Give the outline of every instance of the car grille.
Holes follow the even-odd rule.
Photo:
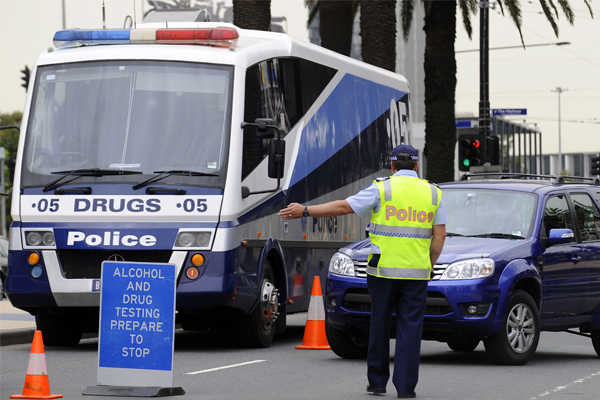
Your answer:
[[[342,307],[350,311],[371,312],[371,305],[368,288],[350,288],[345,293],[343,298]],[[452,310],[446,297],[442,293],[433,291],[427,291],[427,302],[425,314],[428,315],[445,315],[450,314]]]
[[[365,261],[361,261],[353,260],[355,275],[357,277],[366,278],[367,276],[366,269],[368,264],[366,260]],[[434,267],[434,275],[432,280],[439,280],[445,271],[449,264],[436,264]]]
[[[103,261],[117,261],[140,262],[167,263],[171,256],[172,250],[139,251],[127,250],[123,251],[107,250],[58,250],[57,254],[62,270],[63,274],[66,279],[97,279],[101,278],[101,267]]]

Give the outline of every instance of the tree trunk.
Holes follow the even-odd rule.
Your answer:
[[[454,180],[456,132],[455,117],[456,63],[454,49],[456,30],[456,8],[457,4],[455,0],[432,1],[430,11],[426,12],[424,29],[426,36],[424,59],[425,81],[425,120],[426,130],[424,154],[427,158],[427,168],[426,179],[436,183],[446,182]]]
[[[360,23],[362,43],[362,58],[364,62],[395,72],[396,52],[396,0],[361,0],[361,11]]]
[[[268,31],[271,23],[271,17],[270,0],[233,0],[233,15],[234,19],[233,23],[238,27],[244,29],[250,29]]]
[[[343,0],[319,0],[319,14],[320,22],[319,26],[321,41],[321,46],[350,57],[352,40],[353,16],[353,1]]]

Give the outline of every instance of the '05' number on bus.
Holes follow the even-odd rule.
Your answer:
[[[40,212],[44,212],[48,211],[53,212],[57,212],[59,208],[59,200],[57,199],[52,199],[49,201],[46,199],[41,199],[37,204],[35,203],[32,204],[32,207],[37,209]]]

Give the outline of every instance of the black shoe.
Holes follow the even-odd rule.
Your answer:
[[[416,393],[412,392],[414,393],[398,393],[397,397],[400,398],[416,398]]]
[[[385,394],[386,392],[386,388],[374,388],[370,386],[367,386],[366,391],[375,394]]]

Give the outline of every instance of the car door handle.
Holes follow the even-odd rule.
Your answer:
[[[577,256],[573,256],[571,260],[576,264],[583,259],[582,258],[582,257],[578,255]]]

